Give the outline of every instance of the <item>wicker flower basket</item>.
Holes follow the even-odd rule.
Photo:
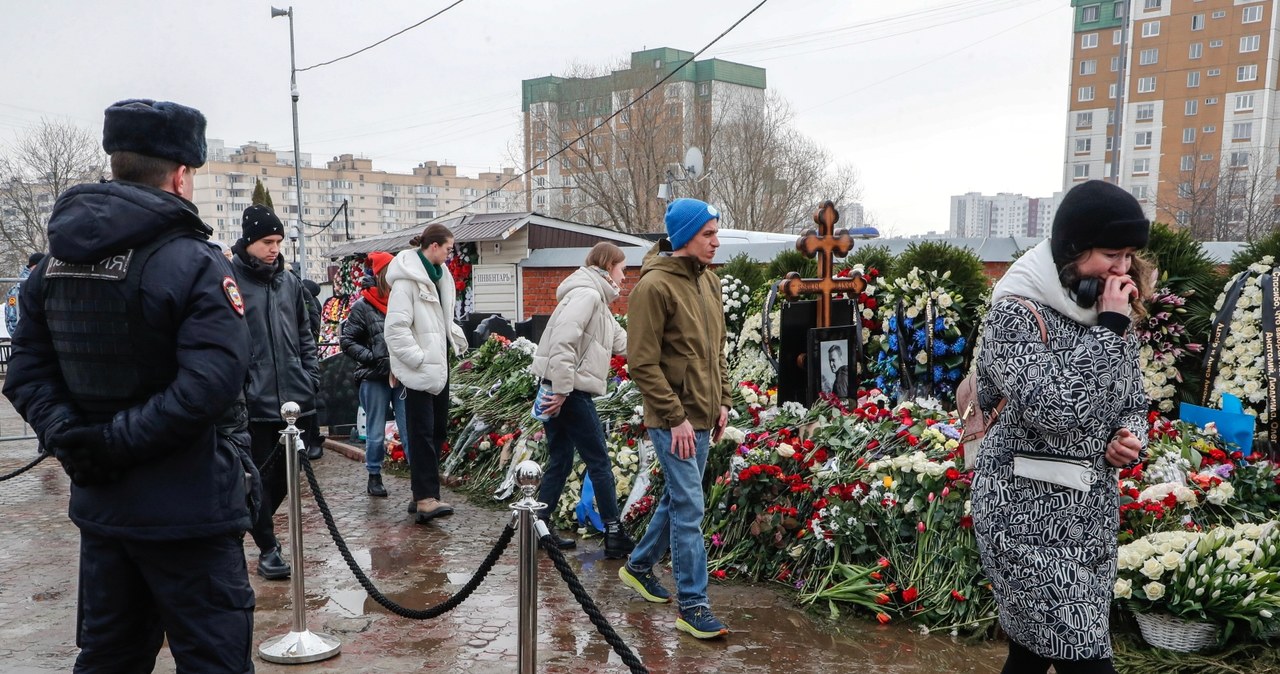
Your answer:
[[[1193,622],[1160,613],[1136,613],[1135,617],[1145,640],[1154,647],[1180,652],[1194,652],[1217,643],[1221,627],[1211,623]]]

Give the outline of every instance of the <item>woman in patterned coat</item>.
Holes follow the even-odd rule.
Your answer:
[[[1134,253],[1148,243],[1149,223],[1137,201],[1126,191],[1103,181],[1089,181],[1070,190],[1055,216],[1051,237],[1019,258],[995,287],[978,360],[978,395],[983,412],[991,413],[1003,399],[1007,403],[982,442],[973,485],[973,520],[984,570],[992,581],[1002,626],[1011,641],[1004,674],[1044,674],[1052,663],[1057,673],[1114,673],[1108,617],[1115,579],[1118,518],[1117,470],[1136,461],[1145,446],[1147,400],[1131,321],[1144,315],[1141,299],[1150,295],[1152,267]]]

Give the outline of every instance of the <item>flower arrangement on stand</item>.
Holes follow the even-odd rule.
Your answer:
[[[870,370],[876,373],[875,386],[887,393],[905,399],[913,399],[920,396],[935,396],[946,404],[954,404],[955,388],[962,378],[968,341],[960,330],[958,310],[963,306],[963,299],[948,281],[949,273],[939,274],[914,268],[906,275],[885,284],[885,295],[880,307],[883,335],[871,352],[876,356]],[[910,381],[911,389],[904,388]]]
[[[1179,385],[1184,381],[1178,366],[1189,364],[1183,361],[1190,355],[1197,355],[1203,352],[1203,344],[1192,342],[1185,324],[1186,298],[1173,292],[1167,287],[1161,287],[1148,302],[1148,316],[1134,327],[1141,345],[1140,360],[1144,365],[1143,371],[1144,387],[1152,402],[1153,409],[1163,413],[1171,412],[1176,405]]]
[[[1230,280],[1214,306],[1219,320],[1230,329],[1222,344],[1217,375],[1213,382],[1209,399],[1211,405],[1220,406],[1222,393],[1231,393],[1243,400],[1245,412],[1257,416],[1258,422],[1255,440],[1259,442],[1272,441],[1266,428],[1269,420],[1265,382],[1266,362],[1263,334],[1263,300],[1262,277],[1272,274],[1275,261],[1271,256],[1266,256]],[[1238,281],[1243,285],[1231,316],[1222,315],[1228,292]]]
[[[731,275],[723,275],[720,279],[722,298],[725,314],[725,329],[727,342],[732,343],[736,342],[747,317],[750,306],[750,290],[742,281]]]
[[[455,319],[470,314],[474,311],[475,300],[472,275],[473,267],[479,260],[476,244],[472,242],[464,242],[456,245],[453,254],[445,261],[454,280],[456,294],[455,313]]]

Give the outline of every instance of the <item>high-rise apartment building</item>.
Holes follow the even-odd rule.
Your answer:
[[[344,154],[333,158],[323,167],[310,167],[310,156],[302,154],[302,221],[306,223],[305,238],[308,277],[322,279],[329,262],[327,255],[333,245],[356,238],[407,228],[459,208],[458,213],[517,212],[524,207],[524,187],[521,180],[473,204],[469,204],[513,178],[514,169],[483,173],[475,177],[459,176],[455,166],[428,160],[413,169],[411,173],[392,173],[374,169],[370,159]],[[233,151],[226,151],[221,141],[210,139],[210,161],[196,173],[194,200],[204,221],[214,229],[214,238],[230,244],[240,237],[242,211],[249,206],[258,181],[267,188],[277,212],[291,232],[297,224],[299,215],[291,153],[278,153],[261,143],[246,144]],[[297,244],[289,243],[285,257],[293,262]],[[341,212],[344,200],[348,204],[346,213]]]
[[[987,196],[977,192],[972,192],[951,197],[950,234],[955,237],[970,238],[1003,237],[1009,236],[1024,237],[1043,237],[1049,234],[1059,197],[1043,198],[1029,198],[1020,194],[1002,193],[992,196]]]
[[[670,183],[676,197],[688,195],[693,188],[679,181],[687,177],[679,168],[687,148],[699,146],[706,151],[713,122],[733,114],[745,98],[763,97],[766,85],[765,69],[718,59],[696,61],[680,67],[693,54],[668,47],[632,52],[627,68],[568,77],[548,76],[522,81],[522,108],[524,115],[524,158],[527,166],[536,166],[526,186],[526,209],[567,217],[578,217],[578,201],[616,191],[635,197],[618,196],[627,208],[640,211],[639,221],[659,223],[663,203],[656,198],[658,183]],[[549,157],[633,101],[637,101],[589,138],[573,143],[565,152],[547,162]],[[663,86],[640,101],[636,98],[664,76],[680,68]]]
[[[1088,179],[1110,179],[1133,192],[1153,219],[1187,226],[1206,239],[1238,235],[1261,206],[1268,204],[1273,218],[1276,177],[1277,0],[1071,0],[1074,11],[1073,53],[1063,189]],[[1113,158],[1118,167],[1116,179],[1111,178]]]

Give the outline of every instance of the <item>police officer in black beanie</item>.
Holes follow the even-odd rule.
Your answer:
[[[246,319],[254,348],[245,389],[253,459],[262,476],[262,506],[250,532],[260,551],[257,574],[271,580],[288,578],[291,570],[281,555],[281,547],[274,530],[273,516],[287,494],[285,461],[281,451],[280,431],[286,427],[279,414],[284,402],[295,402],[302,408],[298,427],[314,429],[315,401],[319,378],[318,354],[308,313],[308,294],[297,276],[287,272],[280,249],[284,236],[283,224],[271,210],[262,205],[252,205],[243,212],[242,236],[233,246],[232,266],[243,297]]]
[[[139,99],[116,102],[105,111],[103,147],[110,156],[113,181],[73,186],[57,199],[48,226],[50,257],[27,279],[4,392],[71,478],[69,517],[81,529],[76,672],[150,672],[165,638],[180,671],[252,672],[251,647],[254,601],[240,540],[251,522],[246,490],[247,435],[230,423],[220,433],[217,422],[242,392],[251,349],[239,291],[191,200],[195,169],[205,164],[205,118],[198,110],[175,103]]]

